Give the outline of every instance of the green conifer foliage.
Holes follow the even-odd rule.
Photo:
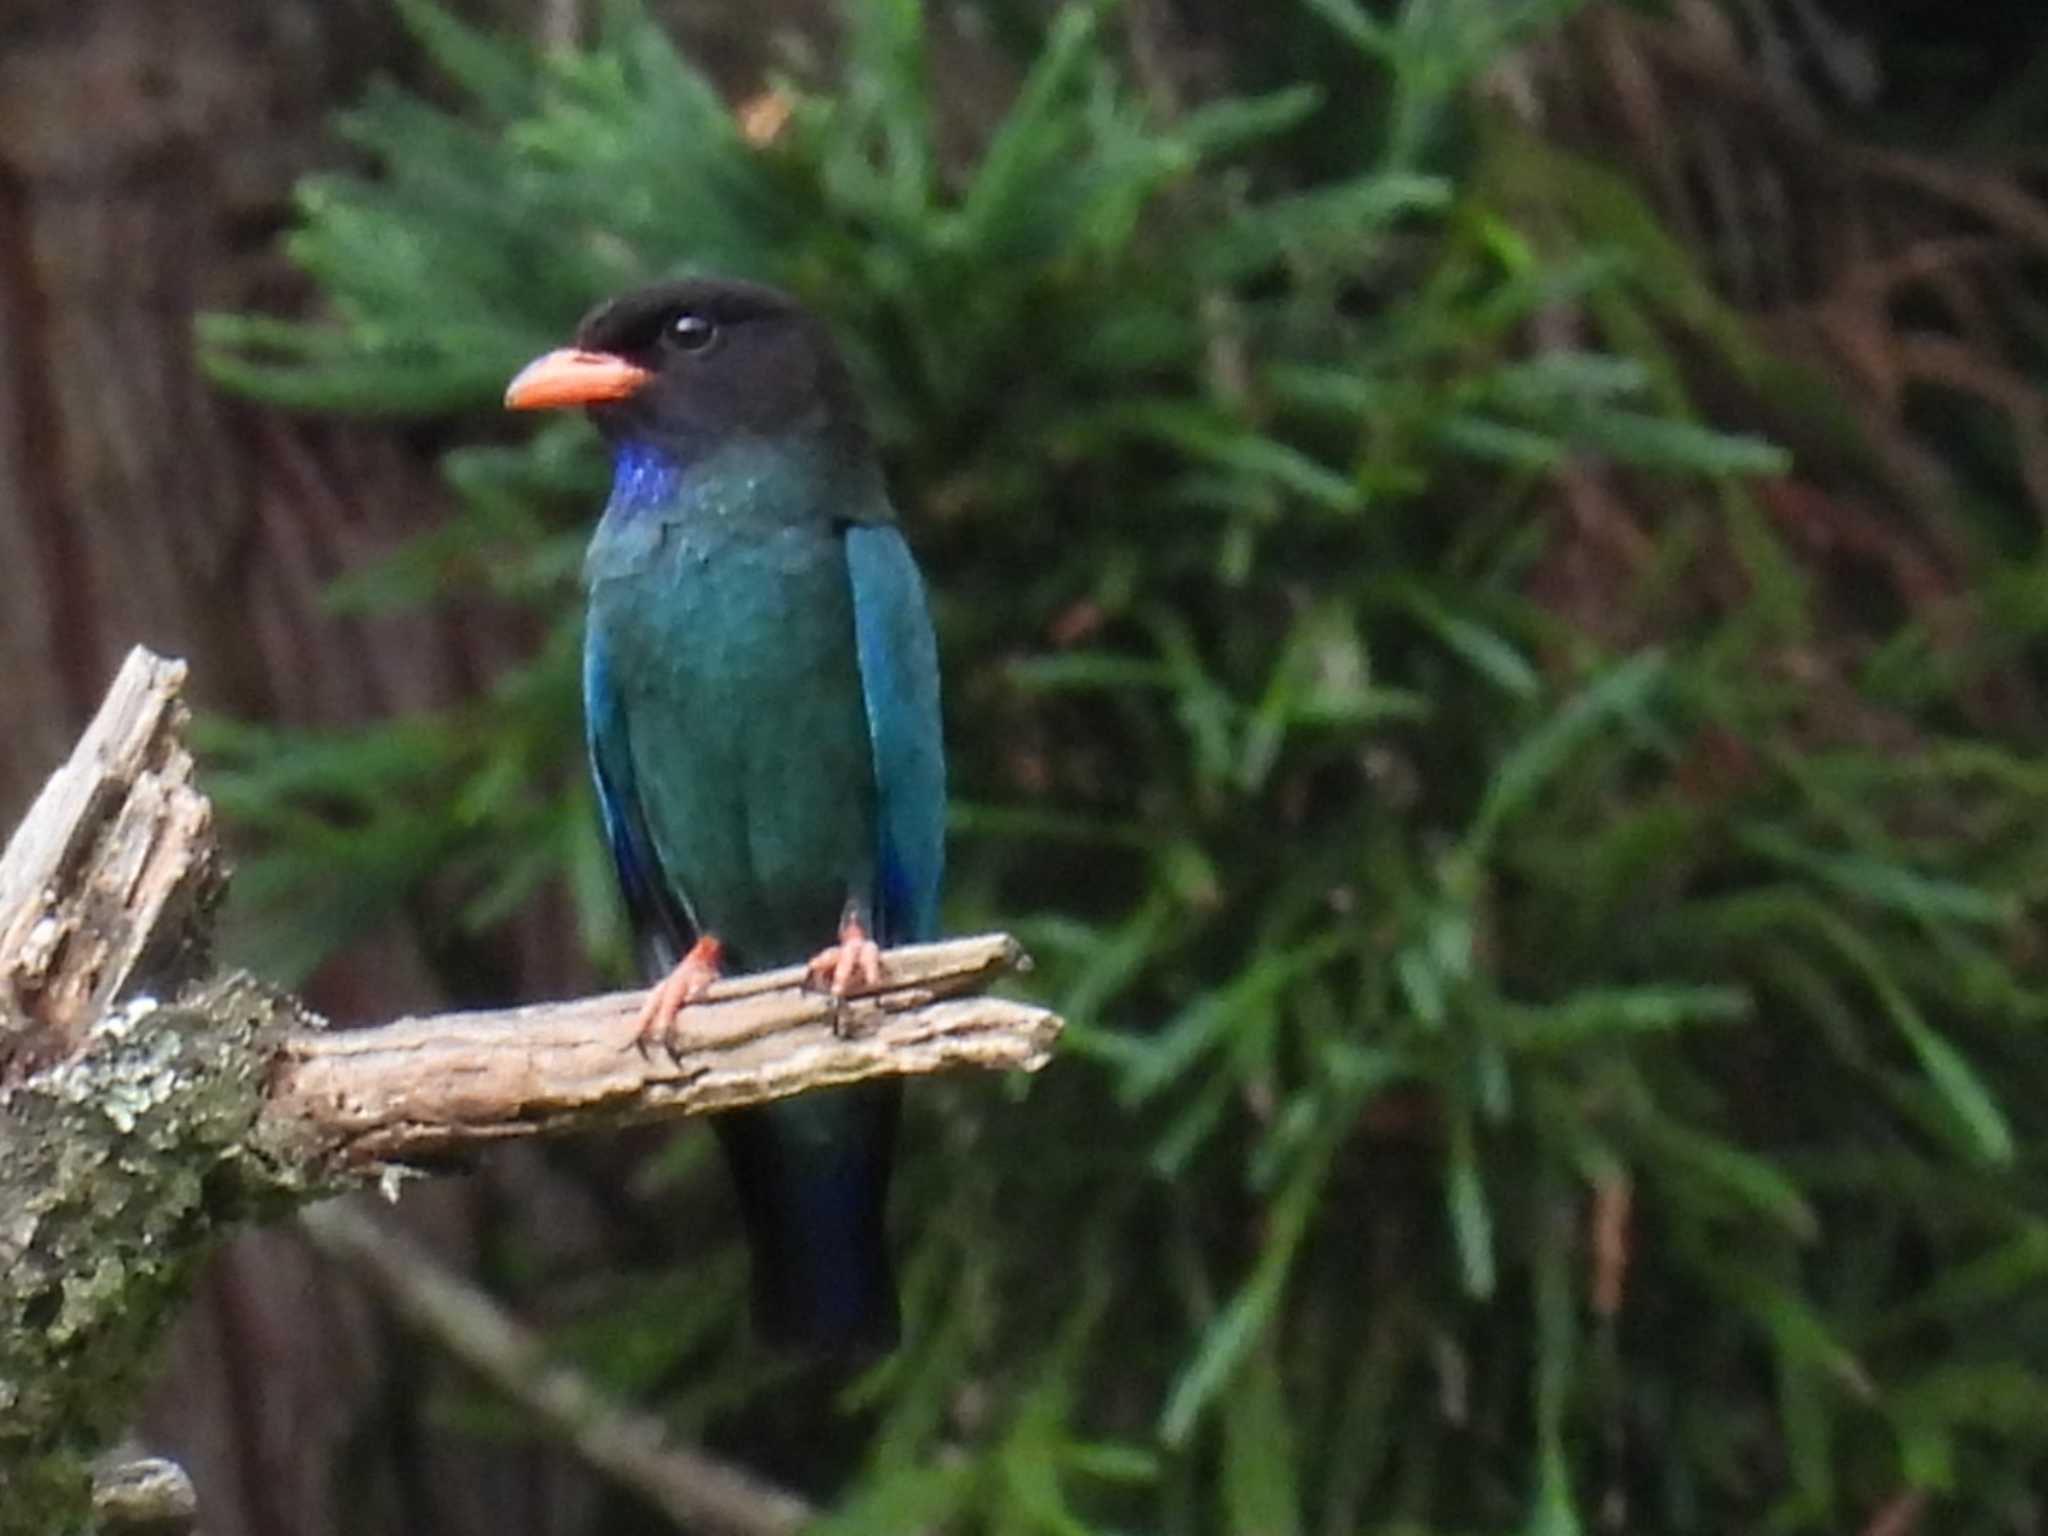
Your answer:
[[[1030,1085],[919,1087],[899,1190],[909,1343],[858,1387],[860,1467],[826,1528],[835,1532],[1839,1531],[1923,1492],[1949,1532],[2033,1529],[2048,1421],[2048,1220],[2041,1183],[2048,770],[2034,744],[1973,727],[1957,700],[1999,656],[1939,647],[1918,615],[1848,621],[1761,501],[1790,456],[1693,406],[1702,357],[1784,420],[1840,431],[1811,382],[1762,348],[1618,179],[1542,145],[1467,87],[1569,6],[1416,0],[1377,15],[1348,0],[1272,6],[1304,78],[1171,114],[1135,83],[1110,12],[1071,4],[1045,22],[1011,104],[966,158],[941,149],[920,4],[855,5],[837,78],[785,91],[790,119],[758,146],[707,82],[632,5],[615,5],[588,52],[540,56],[408,0],[402,9],[462,99],[451,109],[381,86],[342,125],[375,170],[307,182],[290,250],[327,298],[318,321],[211,316],[201,338],[214,377],[278,406],[469,423],[444,465],[460,514],[335,593],[362,608],[416,607],[468,588],[531,607],[546,634],[531,660],[460,711],[330,738],[215,722],[213,788],[254,849],[238,878],[251,959],[274,974],[301,970],[436,876],[466,893],[459,922],[488,928],[550,879],[568,881],[590,950],[617,970],[624,946],[578,758],[576,564],[607,473],[581,422],[519,435],[490,414],[507,377],[604,293],[698,268],[782,282],[829,314],[852,355],[937,601],[955,772],[949,926],[1017,930],[1039,958],[1029,986],[1073,1021],[1063,1058]],[[731,1253],[678,1282],[620,1283],[563,1346],[693,1426],[718,1425],[776,1390],[738,1343]],[[1600,539],[1588,465],[1637,504],[1588,600],[1559,575]],[[2039,637],[2033,551],[1984,558],[1975,578]]]

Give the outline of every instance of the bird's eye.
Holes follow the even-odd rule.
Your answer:
[[[669,324],[667,338],[672,346],[683,352],[698,353],[707,350],[717,339],[718,329],[714,323],[698,314],[686,312],[675,317]]]

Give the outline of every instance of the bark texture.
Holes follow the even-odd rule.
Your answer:
[[[51,776],[0,862],[0,1088],[74,1051],[85,1029],[137,977],[164,989],[200,974],[205,965],[204,922],[221,885],[209,803],[192,785],[193,762],[178,733],[186,715],[179,697],[186,668],[138,649],[129,655],[103,707],[61,771]]]

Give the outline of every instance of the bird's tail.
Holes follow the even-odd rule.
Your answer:
[[[721,1114],[713,1119],[730,1164],[751,1251],[752,1305],[755,1330],[766,1343],[816,1356],[856,1356],[884,1351],[896,1342],[900,1322],[886,1236],[885,1203],[900,1095],[898,1083],[868,1083]]]

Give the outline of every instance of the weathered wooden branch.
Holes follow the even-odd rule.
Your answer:
[[[222,884],[210,805],[193,785],[193,761],[182,740],[184,664],[137,650],[130,655],[66,765],[51,777],[0,857],[0,1087],[74,1051],[90,1025],[139,974],[161,989],[194,978],[206,970],[205,924]]]
[[[98,715],[0,857],[0,1536],[85,1528],[92,1455],[120,1429],[138,1376],[196,1261],[234,1224],[516,1135],[568,1134],[720,1110],[869,1078],[971,1066],[1033,1070],[1044,1063],[1061,1023],[1043,1009],[973,994],[1024,960],[1014,941],[999,935],[889,951],[882,990],[840,1003],[805,988],[797,969],[727,980],[688,1013],[674,1054],[634,1048],[638,994],[406,1020],[374,1029],[332,1031],[292,999],[245,976],[211,977],[207,926],[223,881],[211,814],[181,739],[183,666],[136,650]]]
[[[635,1048],[640,993],[620,993],[560,1004],[407,1019],[373,1030],[293,1034],[283,1044],[258,1129],[265,1148],[286,1163],[343,1181],[512,1137],[582,1131],[714,1111],[887,1074],[919,1074],[961,1066],[1031,1070],[1043,1064],[1059,1026],[1043,1009],[987,996],[960,996],[1019,966],[1022,951],[1004,935],[992,935],[890,950],[883,990],[838,1002],[804,985],[801,966],[721,981],[685,1013],[677,1052]]]

